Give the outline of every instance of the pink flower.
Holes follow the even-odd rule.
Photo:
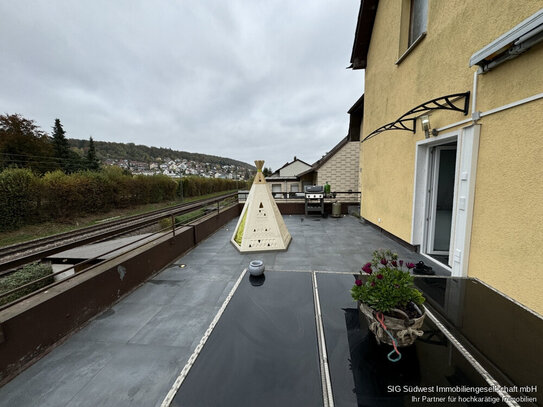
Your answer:
[[[406,266],[409,270],[410,269],[415,267],[415,264],[411,262],[407,263],[406,262]]]
[[[382,274],[378,274],[376,277],[378,278],[376,279],[382,280],[383,279],[383,275]]]
[[[391,263],[393,267],[397,267],[397,263],[398,264],[396,260],[392,260]]]
[[[372,288],[373,287],[375,286],[375,282],[372,281],[370,284]]]
[[[361,286],[363,284],[362,280],[356,279],[355,283],[357,286]]]
[[[386,258],[382,258],[380,261],[381,264],[386,266],[388,262]]]
[[[404,266],[403,265],[404,261],[402,260],[399,261],[400,267]]]
[[[372,274],[371,262],[370,264],[369,262],[367,263],[362,267],[362,271],[363,271],[368,274]]]

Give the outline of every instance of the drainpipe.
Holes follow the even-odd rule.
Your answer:
[[[480,66],[474,73],[473,85],[472,100],[472,119],[475,125],[478,119],[480,119],[480,113],[477,109],[477,94],[478,80],[478,76],[483,73],[483,70]]]

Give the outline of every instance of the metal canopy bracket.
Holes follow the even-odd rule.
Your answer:
[[[466,116],[468,113],[470,91],[463,93],[457,93],[433,99],[423,103],[410,110],[401,116],[395,121],[384,125],[373,131],[361,141],[363,142],[385,131],[394,130],[407,130],[416,133],[416,120],[420,114],[435,110],[449,110],[462,112]]]

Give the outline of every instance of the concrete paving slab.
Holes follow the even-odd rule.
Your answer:
[[[64,406],[86,385],[90,382],[99,371],[103,369],[119,349],[119,345],[97,345],[93,343],[83,343],[75,341],[68,341],[40,360],[29,369],[20,374],[16,379],[6,384],[0,391],[0,406],[46,406],[51,407]]]
[[[141,345],[128,344],[117,350],[114,356],[104,368],[67,404],[71,407],[109,407],[158,406],[162,400],[160,396],[166,394],[178,371],[180,365],[186,361],[187,349],[181,349],[173,347]]]
[[[311,264],[311,260],[306,256],[281,256],[276,258],[275,265],[276,270],[311,270],[312,268]]]
[[[213,280],[205,278],[196,280],[194,279],[187,282],[183,286],[179,288],[178,294],[171,301],[170,305],[176,305],[180,307],[200,307],[204,309],[210,306],[215,307],[229,280],[228,271],[223,267],[223,278]],[[209,272],[216,273],[220,271],[220,266],[216,266],[218,268]],[[238,270],[238,277],[241,271],[242,270]]]
[[[162,307],[157,305],[127,302],[123,300],[99,316],[83,329],[74,335],[75,338],[86,341],[94,341],[120,343],[126,343],[147,323],[159,312]]]
[[[206,307],[174,304],[165,306],[142,328],[138,331],[136,335],[130,339],[129,343],[133,344],[163,346],[186,347],[190,347],[196,337],[206,330],[209,324],[209,315],[216,312],[219,306],[208,306]]]
[[[292,215],[283,217],[292,237],[288,251],[241,254],[228,242],[238,219],[233,220],[192,250],[184,255],[78,332],[9,383],[0,388],[0,406],[158,406],[198,343],[243,269],[254,259],[263,259],[267,270],[298,271],[320,270],[358,272],[363,264],[371,259],[372,252],[377,248],[390,248],[407,261],[427,260],[353,217],[323,219]],[[447,270],[437,270],[439,274],[447,275]]]
[[[187,284],[188,276],[183,278],[174,280],[168,279],[163,280],[154,278],[148,281],[139,288],[126,297],[123,301],[123,303],[134,303],[148,305],[156,305],[160,306],[164,305],[171,304],[173,298],[177,296],[180,290]]]
[[[194,265],[181,267],[181,265],[173,264],[165,269],[160,273],[152,278],[150,281],[157,280],[164,280],[183,281],[187,279],[186,272],[188,268],[194,270]]]
[[[356,271],[351,268],[349,264],[345,262],[345,257],[335,253],[322,253],[320,256],[311,256],[311,269],[321,271],[351,272]]]

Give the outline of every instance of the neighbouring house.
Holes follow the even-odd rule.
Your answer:
[[[272,193],[302,193],[304,185],[312,185],[312,179],[311,175],[306,175],[302,177],[299,174],[303,173],[312,168],[310,165],[294,156],[293,161],[287,163],[277,170],[270,176],[266,177],[266,182],[270,185]],[[279,197],[280,195],[274,195],[275,197]]]
[[[316,185],[324,185],[327,183],[331,186],[331,191],[343,192],[337,195],[338,200],[354,201],[358,201],[360,197],[356,193],[359,189],[359,176],[360,130],[363,116],[364,96],[362,96],[351,108],[348,112],[350,118],[348,135],[344,138],[320,159],[313,164],[311,168],[297,175],[306,179],[309,175],[311,184]],[[343,194],[346,192],[356,192],[351,194]]]
[[[361,217],[449,267],[452,275],[475,277],[542,315],[543,298],[539,273],[543,258],[543,12],[541,2],[512,0],[472,2],[461,0],[438,1],[418,0],[385,1],[363,0],[360,7],[351,60],[353,69],[365,69],[364,100],[360,150],[360,190],[362,194]]]

